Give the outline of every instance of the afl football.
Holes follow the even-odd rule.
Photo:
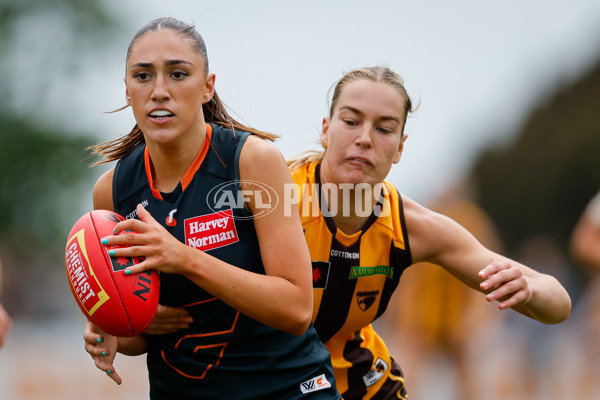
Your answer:
[[[106,333],[117,336],[128,337],[140,334],[148,327],[156,312],[159,296],[159,278],[157,270],[150,270],[127,276],[123,270],[142,261],[138,257],[110,257],[108,251],[123,246],[104,245],[100,243],[102,238],[113,235],[113,228],[124,219],[120,214],[106,210],[93,210],[83,215],[74,225],[69,234],[65,251],[66,271],[71,291],[79,307],[88,320]]]

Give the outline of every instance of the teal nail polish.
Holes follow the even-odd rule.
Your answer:
[[[107,356],[107,354],[104,350],[102,353],[103,356]]]
[[[110,256],[114,256],[116,254],[114,250],[109,250],[108,253]]]
[[[109,368],[106,372],[110,374],[112,374],[112,372]]]
[[[128,275],[132,272],[131,271],[127,269],[124,271],[126,275]]]
[[[102,338],[98,338],[96,339],[98,343],[102,343]]]
[[[106,245],[108,243],[108,239],[104,238],[102,239],[101,240],[101,244]]]

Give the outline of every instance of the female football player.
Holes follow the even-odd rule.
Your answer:
[[[150,22],[136,33],[127,51],[125,80],[127,100],[137,124],[127,136],[94,147],[96,152],[105,156],[105,162],[117,161],[116,166],[102,175],[95,184],[93,192],[94,208],[113,210],[129,218],[116,226],[115,235],[102,239],[105,245],[134,245],[109,252],[114,257],[142,257],[143,261],[123,271],[131,276],[149,269],[160,270],[160,304],[185,309],[192,318],[186,328],[173,333],[122,338],[109,335],[88,323],[84,333],[85,347],[99,368],[120,384],[121,380],[113,364],[116,353],[135,355],[147,353],[151,399],[339,399],[328,353],[311,324],[312,298],[310,259],[298,215],[286,216],[281,205],[264,214],[258,199],[246,197],[244,182],[261,182],[282,197],[284,184],[293,184],[285,160],[276,148],[268,142],[273,136],[242,125],[230,117],[215,91],[215,75],[209,72],[205,43],[194,27],[172,18],[162,18]],[[245,198],[241,204],[227,200]]]
[[[374,67],[354,70],[344,75],[334,88],[329,115],[323,119],[320,141],[324,151],[300,156],[290,162],[293,178],[300,192],[298,202],[305,238],[308,244],[312,259],[314,300],[313,324],[331,354],[338,389],[345,400],[366,399],[406,399],[405,382],[399,365],[390,355],[383,341],[370,324],[384,312],[404,270],[413,264],[427,262],[439,265],[469,286],[483,292],[487,301],[498,301],[499,309],[511,308],[527,316],[549,324],[559,323],[569,316],[571,303],[567,292],[555,278],[539,273],[524,265],[487,249],[460,225],[451,219],[426,208],[402,194],[385,179],[393,164],[399,163],[407,136],[403,133],[407,117],[413,110],[413,105],[401,78],[388,68]]]

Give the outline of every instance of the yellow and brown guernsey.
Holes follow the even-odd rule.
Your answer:
[[[381,196],[361,231],[349,236],[337,229],[331,216],[334,210],[328,210],[322,196],[322,187],[319,176],[320,162],[314,162],[304,165],[292,173],[299,196],[299,208],[305,236],[311,255],[313,274],[314,303],[313,322],[319,335],[331,354],[338,389],[345,400],[351,399],[406,398],[404,380],[398,366],[392,359],[383,341],[373,329],[371,323],[383,314],[404,270],[412,263],[400,195],[391,184],[384,182]],[[393,394],[398,397],[388,397]]]

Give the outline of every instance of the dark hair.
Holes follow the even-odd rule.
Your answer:
[[[405,123],[409,113],[415,112],[412,101],[404,85],[403,79],[397,74],[389,68],[380,66],[368,67],[353,70],[344,74],[337,82],[334,87],[331,103],[329,110],[329,118],[332,118],[338,98],[346,85],[352,82],[363,79],[378,83],[383,83],[394,87],[405,100]],[[288,166],[294,170],[305,164],[316,161],[322,160],[325,154],[325,149],[321,150],[310,150],[288,159]],[[404,134],[404,127],[402,127],[402,134]]]
[[[128,60],[133,46],[145,33],[164,30],[168,30],[179,33],[192,40],[197,51],[201,54],[205,61],[205,71],[208,75],[208,57],[205,43],[202,37],[193,26],[171,17],[164,17],[153,20],[137,31],[127,49],[127,58]],[[119,138],[88,147],[94,155],[102,155],[105,159],[92,164],[97,165],[119,160],[129,154],[137,147],[144,143],[143,133],[136,122],[130,133]],[[228,113],[227,108],[215,91],[212,100],[202,106],[205,121],[230,128],[235,131],[236,129],[249,132],[261,138],[273,141],[278,135],[257,130],[242,124],[237,121]],[[128,107],[126,106],[114,111],[119,111]]]

